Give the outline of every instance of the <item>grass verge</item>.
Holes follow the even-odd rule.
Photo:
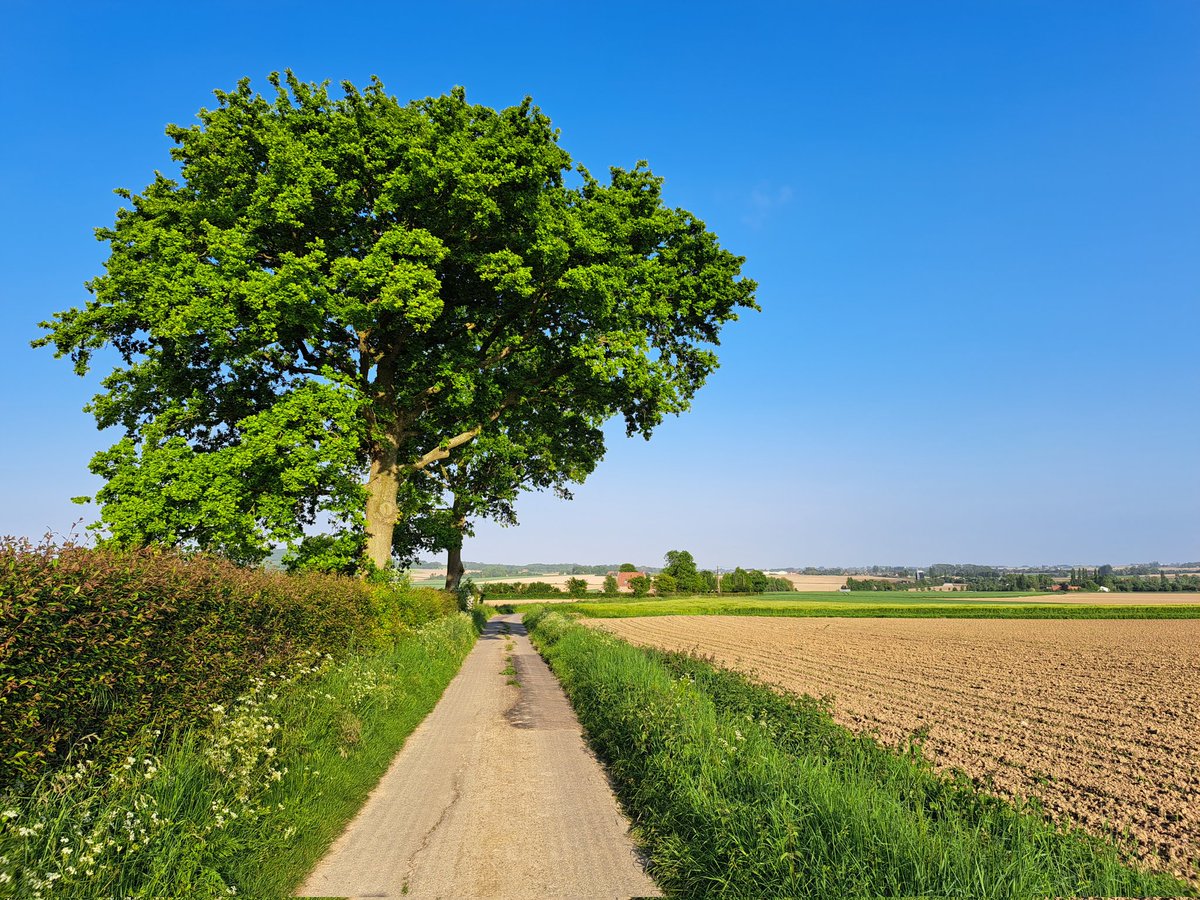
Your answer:
[[[712,597],[653,599],[637,601],[589,601],[555,604],[558,611],[594,618],[622,618],[673,615],[736,615],[793,617],[1003,618],[1010,619],[1200,619],[1200,604],[1150,605],[1093,605],[1054,603],[1043,601],[1025,602],[994,599],[996,595],[950,599],[918,595],[882,600],[876,592],[868,597],[849,599],[840,594],[836,600],[823,599],[819,596],[762,595],[744,599],[724,599]],[[520,613],[539,608],[541,604],[521,604],[511,607]]]
[[[441,619],[399,637],[390,649],[336,661],[320,658],[286,672],[267,672],[236,703],[211,707],[209,721],[162,744],[149,732],[142,750],[109,771],[81,760],[39,781],[26,795],[0,799],[0,898],[101,897],[285,897],[292,892],[359,808],[409,734],[434,706],[472,646],[484,612]]]
[[[995,898],[1062,896],[1196,896],[1194,888],[1176,879],[1135,869],[1121,850],[1083,832],[1066,830],[1048,822],[1035,802],[1021,808],[978,791],[968,780],[936,774],[915,744],[901,754],[837,726],[819,700],[777,693],[691,657],[640,649],[577,624],[559,611],[543,608],[525,617],[533,639],[562,682],[596,750],[606,762],[650,856],[654,877],[670,895],[693,897],[803,897],[932,896]]]

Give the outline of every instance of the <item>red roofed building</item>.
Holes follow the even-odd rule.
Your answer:
[[[633,591],[629,584],[630,580],[636,577],[647,577],[645,572],[637,571],[632,572],[611,572],[608,573],[616,578],[619,591]]]

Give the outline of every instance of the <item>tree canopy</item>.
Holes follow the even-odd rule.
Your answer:
[[[463,90],[402,104],[376,78],[362,91],[345,82],[341,98],[287,73],[270,77],[274,96],[258,96],[244,79],[190,126],[168,126],[179,177],[160,174],[139,194],[117,191],[128,203],[97,236],[110,247],[104,273],[90,281],[87,305],[56,314],[38,344],[50,344],[84,374],[98,349],[114,347],[121,359],[90,406],[100,427],[120,427],[125,435],[90,464],[106,482],[97,495],[103,526],[115,542],[200,546],[248,561],[264,557],[272,543],[296,544],[313,521],[329,519],[378,566],[390,560],[400,501],[435,467],[488,436],[510,434],[538,410],[568,409],[589,425],[620,414],[629,434],[649,435],[665,415],[681,413],[716,365],[720,328],[754,303],[755,283],[739,275],[743,259],[725,251],[696,215],[663,203],[662,182],[645,164],[612,169],[604,182],[571,162],[548,118],[529,99],[501,111],[468,103]]]
[[[665,564],[662,573],[671,577],[677,586],[677,590],[687,593],[700,592],[703,586],[693,555],[689,551],[683,550],[671,550],[666,553],[664,558]]]
[[[402,487],[401,518],[393,534],[393,557],[406,561],[416,559],[422,550],[447,551],[447,590],[457,590],[464,572],[461,553],[464,537],[473,533],[473,520],[487,518],[505,525],[516,525],[515,501],[522,490],[550,490],[563,499],[571,499],[570,484],[584,481],[606,451],[599,421],[588,421],[571,410],[535,408],[519,421],[508,415],[504,428],[492,427],[455,453],[453,457],[424,469],[427,479]]]

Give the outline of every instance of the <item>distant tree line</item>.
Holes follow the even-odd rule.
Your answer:
[[[1161,571],[1154,576],[1117,574],[1127,569],[1116,570],[1111,566],[1105,565],[1096,569],[1080,568],[1071,570],[1068,584],[1086,591],[1095,591],[1103,587],[1115,592],[1187,592],[1200,591],[1200,575],[1181,574],[1171,577]]]
[[[887,580],[847,577],[847,588],[851,591],[897,591],[906,590],[912,585],[907,582],[899,582]]]
[[[612,597],[619,594],[618,580],[611,572],[640,573],[629,580],[628,585],[633,597],[657,596],[661,597],[703,594],[754,594],[768,592],[792,592],[794,588],[788,579],[764,574],[763,570],[738,568],[719,576],[715,571],[699,569],[692,554],[685,550],[671,550],[664,556],[665,565],[658,571],[637,567],[631,563],[623,563],[616,567],[576,567],[590,570],[582,574],[605,574],[602,594]],[[515,600],[550,599],[566,596],[583,597],[589,593],[587,581],[582,578],[571,577],[564,590],[546,582],[536,581],[528,583],[488,582],[477,585],[485,598],[510,598]]]
[[[523,599],[548,599],[567,596],[568,592],[551,583],[535,581],[526,583],[490,582],[477,585],[484,599],[502,598]],[[586,591],[586,582],[583,583]]]
[[[969,577],[964,580],[968,590],[984,592],[1023,592],[1051,590],[1057,579],[1053,576],[1048,574],[1005,573],[997,575]]]
[[[1103,588],[1116,592],[1173,592],[1200,591],[1200,575],[1182,574],[1171,576],[1161,572],[1153,576],[1125,575],[1126,570],[1107,565],[1093,569],[1084,567],[1064,569],[1061,574],[1016,572],[1005,571],[986,566],[938,564],[930,567],[928,581],[959,585],[964,590],[978,592],[1033,592],[1054,590],[1066,580],[1067,585],[1085,591],[1097,591]],[[852,591],[905,591],[921,585],[915,582],[848,577],[846,586]]]
[[[776,576],[768,576],[761,570],[745,570],[739,567],[731,572],[720,577],[720,593],[753,593],[776,592],[790,592],[795,590],[792,584],[788,579]]]
[[[523,577],[553,574],[565,574],[573,576],[590,575],[602,576],[615,569],[617,565],[541,564],[518,565],[502,564],[490,564],[475,562],[464,562],[464,567],[478,577],[487,578]]]
[[[748,570],[738,567],[731,572],[719,575],[711,570],[699,570],[691,553],[683,550],[671,550],[664,556],[665,566],[653,580],[654,591],[659,596],[669,596],[675,594],[746,593],[789,592],[794,590],[791,582],[784,578],[768,576],[761,570]]]

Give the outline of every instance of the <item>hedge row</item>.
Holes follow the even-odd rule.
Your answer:
[[[567,592],[548,582],[535,581],[526,583],[492,582],[481,583],[477,585],[484,600],[502,597],[511,597],[515,599],[547,599],[568,596]]]
[[[243,692],[257,673],[310,663],[326,654],[337,657],[354,647],[378,643],[388,630],[432,618],[448,600],[437,592],[404,604],[392,592],[348,578],[314,574],[295,576],[243,568],[217,558],[150,549],[119,551],[2,538],[0,542],[0,788],[35,777],[62,760],[84,740],[88,756],[104,758],[120,752],[123,743],[145,726],[169,731]]]

